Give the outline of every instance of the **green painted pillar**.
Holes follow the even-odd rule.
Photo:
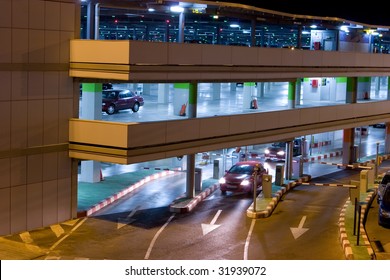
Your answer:
[[[300,105],[300,103],[302,91],[301,86],[302,88],[302,80],[303,79],[299,78],[296,80],[296,84],[295,91],[296,89],[295,98],[295,105]]]
[[[346,103],[356,103],[357,101],[357,87],[358,81],[357,77],[347,77],[346,94]]]
[[[257,109],[257,106],[259,105],[254,104],[255,106],[252,106],[253,104],[252,102],[256,99],[256,103],[257,103],[257,99],[256,97],[257,95],[256,90],[256,86],[255,82],[244,82],[243,89],[243,109]]]
[[[289,82],[288,83],[288,108],[290,109],[295,108],[296,90],[296,81],[291,81]]]
[[[102,83],[83,83],[82,86],[81,109],[80,119],[97,120],[102,120]],[[101,164],[97,161],[90,161],[81,161],[81,168],[80,181],[85,182],[92,183],[101,182]]]
[[[390,100],[390,77],[387,77],[387,100]]]
[[[189,90],[188,109],[188,117],[191,118],[196,118],[197,116],[197,105],[198,87],[198,83],[196,82],[191,82],[189,85]]]

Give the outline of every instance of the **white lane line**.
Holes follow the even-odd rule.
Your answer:
[[[80,226],[87,220],[87,217],[85,217],[84,219],[83,217],[83,221],[82,219],[79,224],[78,224],[73,228],[72,229],[68,234],[64,236],[59,240],[51,246],[48,252],[48,253],[58,246],[59,244],[69,236],[70,236],[70,234],[74,231]]]
[[[249,245],[251,237],[254,227],[256,220],[257,219],[252,219],[251,225],[245,242],[244,253],[244,260],[247,260],[248,259],[248,255]]]
[[[174,217],[176,215],[174,214],[170,216],[170,217],[167,221],[159,230],[155,235],[152,240],[147,251],[145,256],[144,259],[148,259],[149,257],[156,240],[161,233]]]

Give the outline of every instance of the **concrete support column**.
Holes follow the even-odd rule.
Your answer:
[[[301,80],[299,77],[296,81],[296,88],[295,101],[295,105],[300,105],[301,95],[302,90],[301,87]]]
[[[354,143],[355,133],[354,128],[343,129],[343,153],[342,164],[352,164],[353,162],[353,155],[352,153],[354,149]]]
[[[184,41],[184,34],[185,20],[185,16],[184,12],[181,12],[179,16],[178,37],[178,43],[183,43]]]
[[[347,86],[346,95],[346,103],[356,103],[357,101],[357,89],[358,81],[357,77],[348,77],[347,79],[347,83],[346,88]]]
[[[145,83],[144,82],[142,91],[143,95],[151,95],[151,84],[149,83]]]
[[[102,119],[102,83],[82,83],[82,97],[81,106],[82,110],[80,119],[98,120]],[[81,161],[81,169],[80,180],[84,182],[88,182],[93,183],[101,181],[100,171],[101,173],[101,166],[100,162],[94,161]]]
[[[387,77],[387,100],[390,100],[390,77]]]
[[[380,81],[381,83],[380,77],[376,77],[375,90],[375,96],[378,97],[379,97],[380,93]]]
[[[251,104],[252,100],[256,98],[256,93],[255,82],[245,82],[243,86],[243,110],[247,109],[251,109]]]
[[[386,123],[385,134],[385,146],[384,153],[386,154],[390,154],[390,123]]]
[[[258,82],[257,85],[257,97],[259,98],[263,98],[265,94],[265,83],[263,82]]]
[[[295,108],[296,90],[296,82],[294,81],[290,82],[288,82],[288,108],[291,109]]]
[[[158,86],[158,91],[157,96],[158,94],[158,101],[157,99],[158,104],[167,104],[169,101],[169,84],[167,83],[159,83]]]
[[[232,82],[230,84],[230,91],[232,92],[236,92],[236,83]]]
[[[291,180],[292,176],[292,172],[293,154],[293,141],[288,141],[286,144],[285,165],[286,163],[285,170],[285,176],[286,180]]]
[[[188,108],[188,117],[191,118],[196,118],[197,116],[197,103],[198,89],[198,85],[196,82],[193,82],[189,83],[189,89]]]
[[[190,154],[186,157],[187,159],[186,183],[186,196],[187,198],[191,198],[195,197],[195,154]]]
[[[212,100],[219,100],[221,97],[221,83],[212,83]]]

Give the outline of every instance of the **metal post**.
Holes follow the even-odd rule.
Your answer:
[[[377,142],[376,147],[376,154],[375,169],[375,178],[377,178],[378,174],[378,170],[379,154],[379,142]]]
[[[353,234],[356,235],[356,220],[357,204],[357,198],[355,198],[354,211],[354,223]]]
[[[360,231],[360,227],[361,211],[361,205],[359,205],[358,220],[358,225],[357,240],[357,245],[359,245]]]
[[[254,166],[253,181],[253,212],[256,212],[256,206],[257,190],[257,175],[259,168],[260,167],[256,164],[255,168]]]

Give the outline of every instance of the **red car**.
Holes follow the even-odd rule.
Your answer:
[[[115,113],[121,110],[130,109],[134,112],[138,111],[140,107],[144,105],[144,101],[143,97],[134,92],[129,90],[115,89],[110,89],[108,90],[103,90],[102,95],[102,111],[110,115]]]
[[[256,161],[241,161],[233,165],[219,181],[220,189],[223,194],[227,191],[236,192],[242,192],[253,193],[254,185],[254,169],[256,165],[258,167],[256,184],[257,186],[257,190],[262,190],[262,175],[268,174],[268,170],[264,168],[263,163]]]

